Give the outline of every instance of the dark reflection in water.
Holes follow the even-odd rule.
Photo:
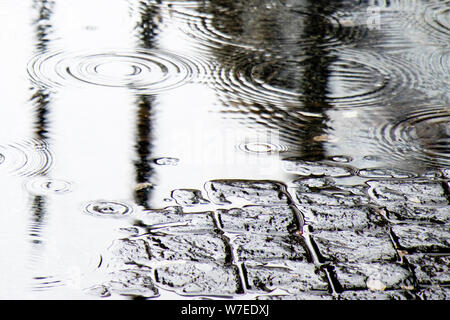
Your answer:
[[[148,95],[138,95],[137,98],[136,142],[135,147],[138,159],[134,164],[136,171],[136,186],[134,196],[136,203],[146,209],[150,208],[148,202],[150,198],[150,194],[153,187],[151,183],[151,177],[153,172],[151,155],[152,141],[152,132],[151,128],[152,116],[152,107],[155,102],[155,97]],[[140,47],[148,49],[154,49],[157,45],[156,43],[159,30],[158,22],[161,18],[157,7],[141,1],[139,9],[140,15],[140,20],[136,29]]]
[[[219,25],[224,29],[233,31],[233,39],[258,39],[260,46],[264,53],[247,53],[229,43],[211,49],[219,62],[226,70],[225,76],[229,75],[239,81],[242,74],[255,83],[274,85],[279,91],[295,91],[298,98],[296,102],[293,98],[287,106],[281,99],[276,104],[270,103],[270,92],[261,86],[256,93],[258,100],[252,101],[252,91],[248,96],[244,91],[244,97],[249,97],[248,101],[239,98],[241,83],[216,88],[222,97],[225,89],[225,97],[221,99],[226,106],[237,106],[236,110],[229,110],[232,115],[241,114],[242,121],[253,119],[257,126],[280,130],[280,139],[289,143],[289,149],[305,157],[319,160],[325,157],[323,143],[326,139],[327,119],[326,110],[331,107],[328,101],[328,81],[331,63],[336,60],[335,54],[327,49],[329,30],[326,23],[318,23],[318,19],[324,10],[330,15],[334,14],[324,2],[322,6],[312,1],[304,1],[301,13],[300,26],[297,13],[292,16],[292,11],[283,11],[275,16],[271,10],[255,10],[255,2],[237,3],[233,1],[210,1],[205,10],[212,13],[211,25]],[[304,39],[309,39],[307,47],[294,46]],[[264,22],[264,28],[258,29],[259,22]],[[231,80],[224,78],[224,84]],[[338,6],[330,6],[334,9],[338,10]],[[234,14],[228,16],[222,12]],[[249,22],[245,17],[253,19]],[[315,116],[307,116],[310,112]],[[239,100],[233,101],[236,96]],[[295,34],[290,32],[296,30]]]

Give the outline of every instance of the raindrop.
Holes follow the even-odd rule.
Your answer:
[[[174,166],[178,165],[179,161],[179,159],[175,158],[167,157],[163,157],[161,158],[155,159],[154,161],[157,165],[168,166]]]
[[[47,178],[43,177],[37,177],[26,182],[25,186],[28,191],[33,194],[41,195],[54,194],[59,194],[57,195],[68,193],[72,191],[72,183],[64,180]]]
[[[186,59],[171,53],[141,49],[133,51],[129,50],[120,50],[100,52],[89,51],[81,52],[70,52],[60,51],[43,53],[32,58],[28,65],[28,72],[32,80],[38,85],[50,88],[64,86],[81,86],[92,85],[117,88],[127,88],[149,94],[157,93],[177,87],[189,81],[193,74],[193,69],[190,63]]]
[[[280,153],[288,151],[288,147],[284,145],[265,142],[250,142],[246,143],[243,143],[239,145],[238,144],[238,149],[245,152],[249,153],[260,154],[265,154]]]
[[[85,212],[92,215],[101,216],[121,216],[131,214],[133,211],[132,207],[126,204],[118,202],[110,201],[95,201],[88,204],[85,208]]]

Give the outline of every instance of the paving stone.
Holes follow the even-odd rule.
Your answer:
[[[288,195],[285,193],[284,188],[280,183],[268,181],[236,180],[214,180],[208,182],[205,186],[209,197],[214,203],[223,204],[231,203],[231,201],[235,198],[247,201],[249,204],[262,205],[266,205],[289,204],[290,201]]]
[[[288,260],[307,261],[311,260],[309,253],[305,249],[304,244],[301,238],[297,236],[277,236],[267,235],[267,236],[251,234],[247,234],[243,235],[238,235],[231,240],[231,245],[235,250],[238,261],[266,261],[284,259]]]
[[[296,198],[300,204],[311,205],[341,206],[361,206],[369,204],[369,198],[364,196],[356,195],[341,194],[317,193],[303,193],[296,190]]]
[[[299,209],[303,215],[306,223],[312,226],[314,230],[349,230],[347,229],[359,230],[371,228],[384,223],[384,221],[381,216],[373,212],[367,207],[357,207],[335,206],[300,206]]]
[[[202,193],[200,190],[190,189],[176,189],[172,191],[171,196],[179,206],[192,206],[200,204],[205,204],[209,203],[209,201],[203,198]]]
[[[411,224],[400,224],[392,226],[392,231],[396,238],[399,244],[403,249],[420,252],[450,252],[450,231],[448,225],[429,224],[425,225]]]
[[[114,241],[110,247],[109,246],[110,259],[105,262],[109,268],[122,268],[128,264],[147,264],[150,258],[148,244],[145,240],[139,239],[119,239]]]
[[[449,222],[450,218],[450,206],[434,207],[407,206],[407,205],[386,205],[387,214],[387,218],[392,222],[413,221],[419,221],[439,223],[445,223]]]
[[[439,256],[433,255],[415,254],[407,255],[406,258],[410,265],[413,272],[414,273],[419,284],[431,285],[432,284],[450,284],[450,274],[449,270],[450,266],[450,256]]]
[[[174,233],[183,232],[191,232],[214,231],[216,228],[214,220],[211,212],[187,213],[183,213],[182,207],[166,207],[168,208],[157,210],[147,210],[139,215],[137,225],[147,230],[159,230],[165,232],[170,232]]]
[[[321,255],[327,260],[334,261],[338,263],[351,262],[368,262],[384,260],[387,261],[397,259],[397,253],[393,245],[387,232],[374,230],[358,231],[345,231],[321,231],[312,233],[313,239],[317,245]]]
[[[108,290],[109,292],[114,293],[121,295],[129,296],[154,297],[159,295],[158,289],[155,286],[152,279],[152,270],[148,269],[143,270],[139,269],[131,269],[127,270],[122,270],[112,273],[108,276],[112,279],[104,285]]]
[[[417,293],[418,296],[423,300],[439,300],[443,301],[444,300],[450,300],[450,287],[429,287],[431,288],[424,289]]]
[[[414,294],[408,291],[404,290],[380,291],[362,290],[364,291],[345,291],[339,295],[339,300],[415,300],[418,298]]]
[[[413,178],[418,175],[416,175],[416,174],[401,170],[392,168],[369,168],[365,169],[362,169],[358,171],[358,176],[360,176],[366,178],[375,178],[379,179],[388,178],[393,178],[402,179]]]
[[[306,176],[314,175],[315,176],[322,176],[339,177],[350,176],[354,174],[354,170],[350,167],[344,166],[338,166],[334,164],[330,164],[322,162],[310,161],[306,161],[301,159],[295,158],[283,159],[283,166],[286,171]]]
[[[145,238],[148,244],[148,249],[151,260],[164,261],[174,261],[178,260],[189,261],[213,261],[225,263],[225,262],[230,260],[230,254],[224,239],[221,236],[212,234],[182,234],[178,235],[163,235],[165,236],[150,235]]]
[[[189,295],[233,295],[242,292],[242,287],[238,273],[238,269],[234,266],[225,266],[212,263],[205,263],[183,262],[184,263],[172,264],[156,268],[155,273],[156,282],[167,289],[172,290],[180,294]]]
[[[356,263],[352,264],[337,264],[334,269],[336,278],[343,290],[369,289],[373,291],[380,291],[398,289],[413,289],[413,280],[412,275],[406,268],[394,263]]]
[[[379,205],[385,205],[391,203],[408,203],[412,205],[440,206],[448,204],[442,185],[438,182],[424,181],[418,181],[404,180],[398,181],[396,180],[392,181],[388,180],[386,181],[368,181],[367,183],[371,188],[369,194],[374,202]]]
[[[272,265],[269,264],[265,265],[254,263],[245,263],[245,272],[247,279],[249,290],[254,291],[264,291],[269,292],[278,289],[286,290],[291,293],[296,293],[304,291],[319,290],[328,290],[328,284],[325,273],[313,264],[305,262],[283,262],[283,263]]]
[[[283,295],[268,295],[258,296],[257,295],[256,300],[292,300],[296,301],[307,300],[334,300],[334,299],[332,295],[328,293],[324,293],[320,294],[321,293],[307,292],[302,292],[300,293],[291,294]]]
[[[367,196],[368,185],[363,184],[355,184],[353,185],[349,184],[345,184],[338,179],[333,178],[329,177],[319,177],[307,178],[303,177],[303,178],[295,180],[293,184],[296,190],[302,193],[316,193],[325,191],[331,193],[351,194],[358,195],[362,195]]]
[[[219,214],[219,219],[221,223],[223,230],[229,232],[242,232],[265,233],[282,233],[286,234],[300,229],[300,225],[294,207],[290,206],[246,206],[241,209],[240,208],[227,210],[218,210]]]

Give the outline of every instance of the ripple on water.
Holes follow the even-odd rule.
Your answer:
[[[170,7],[170,15],[177,26],[191,38],[195,39],[203,46],[218,48],[228,45],[255,50],[280,50],[280,45],[294,47],[316,45],[326,47],[331,47],[353,42],[364,37],[368,28],[356,24],[348,25],[341,23],[341,17],[347,14],[331,3],[326,6],[312,4],[308,6],[303,5],[287,6],[277,1],[242,2],[226,1],[219,4],[209,3],[202,5],[194,2],[191,7],[174,3]],[[305,29],[315,30],[308,33]]]
[[[332,103],[338,106],[352,107],[374,105],[384,105],[388,99],[394,99],[397,93],[405,94],[405,90],[419,88],[421,84],[420,78],[416,70],[406,62],[392,55],[385,55],[370,51],[345,49],[338,54],[320,58],[305,56],[281,56],[273,57],[254,55],[242,55],[214,71],[216,89],[229,95],[244,100],[264,104],[270,103],[278,107],[301,102],[322,99],[318,103]],[[320,70],[329,73],[325,85],[315,78],[316,74],[315,70]]]
[[[43,140],[31,139],[20,142],[3,145],[0,145],[0,169],[12,174],[16,174],[22,176],[27,176],[42,175],[48,172],[48,171],[52,165],[53,160],[53,156],[47,145]]]
[[[426,24],[425,29],[428,35],[438,41],[446,41],[443,43],[447,46],[450,38],[450,1],[439,1],[441,2],[430,3],[426,4],[425,10],[421,16]]]
[[[77,52],[68,52],[64,51],[48,52],[33,57],[28,64],[28,72],[33,82],[38,85],[50,88],[64,86],[76,86],[91,85],[118,88],[127,88],[149,94],[157,93],[177,87],[185,83],[191,79],[196,69],[195,64],[180,56],[167,52],[142,49],[136,50],[91,51]]]
[[[25,187],[30,193],[38,195],[42,195],[55,194],[60,195],[68,193],[72,191],[73,186],[71,182],[59,179],[55,179],[43,177],[37,177],[29,180],[25,183]]]
[[[240,144],[237,147],[238,150],[248,153],[255,154],[276,154],[288,151],[289,147],[285,145],[268,142],[254,141],[256,142],[248,142]]]
[[[443,107],[429,107],[416,110],[396,121],[389,121],[374,128],[373,138],[383,152],[389,155],[393,160],[402,161],[418,160],[424,163],[432,165],[450,165],[450,109]]]
[[[111,201],[94,201],[87,204],[84,209],[85,213],[96,216],[120,217],[123,216],[128,215],[133,213],[133,208],[129,205],[125,203],[121,202]]]

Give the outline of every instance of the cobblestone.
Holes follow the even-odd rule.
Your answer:
[[[172,197],[178,205],[183,206],[193,206],[199,204],[206,204],[210,202],[208,200],[203,198],[202,193],[200,190],[190,189],[175,189],[177,190],[173,190],[171,195]]]
[[[360,206],[369,204],[369,200],[368,197],[358,195],[336,194],[314,193],[306,193],[296,192],[296,197],[300,204],[311,205],[341,206]]]
[[[218,210],[219,214],[219,218],[223,230],[229,232],[238,232],[242,233],[247,232],[269,234],[285,234],[290,233],[300,228],[300,224],[294,207],[290,206],[246,206],[242,208],[226,210]]]
[[[247,235],[238,235],[231,240],[231,245],[235,248],[238,261],[260,261],[281,260],[283,259],[288,260],[307,261],[312,259],[305,248],[305,245],[299,237],[293,236],[273,236],[251,235],[245,234]]]
[[[449,299],[449,206],[440,178],[413,180],[405,173],[389,170],[364,170],[357,179],[342,176],[354,169],[341,166],[335,172],[327,164],[309,167],[307,162],[297,163],[307,175],[294,181],[292,191],[299,203],[293,203],[285,185],[272,181],[216,180],[204,184],[209,200],[204,198],[199,189],[177,189],[171,194],[179,206],[136,212],[134,225],[121,229],[128,237],[114,241],[103,264],[111,272],[107,281],[89,289],[91,293],[101,297],[119,295],[155,298],[165,291],[172,291],[180,295],[201,297],[220,296],[243,298],[249,293],[258,300],[382,300]],[[185,213],[182,208],[209,203],[215,205],[213,211]],[[362,176],[372,179],[366,184],[360,181]]]
[[[148,244],[148,249],[150,257],[150,260],[167,261],[174,261],[178,260],[187,261],[211,261],[224,263],[230,260],[230,258],[225,239],[218,235],[212,234],[184,234],[182,235],[173,235],[147,236],[145,240]]]
[[[277,182],[265,181],[232,180],[231,180],[214,180],[207,183],[205,187],[210,198],[215,203],[224,204],[231,203],[231,200],[236,199],[246,200],[249,204],[260,205],[266,205],[289,204],[290,200],[287,194],[284,190],[284,186]]]
[[[137,225],[147,230],[157,230],[165,232],[176,233],[214,231],[216,228],[215,222],[211,212],[187,213],[183,213],[182,207],[168,207],[161,210],[147,210],[138,216],[139,221]]]
[[[385,181],[370,181],[366,183],[372,188],[368,191],[374,202],[379,205],[385,205],[394,203],[399,204],[407,204],[424,206],[447,205],[448,202],[441,184],[437,182],[429,181],[394,181],[389,180]]]
[[[450,245],[450,231],[448,227],[434,224],[421,225],[413,224],[403,224],[401,225],[395,225],[392,227],[392,231],[396,238],[399,244],[403,249],[420,252],[448,252]]]
[[[333,206],[329,207],[325,206],[300,206],[299,209],[305,218],[305,222],[313,227],[314,230],[360,230],[373,228],[384,222],[381,216],[375,213],[367,207],[357,207]]]
[[[292,294],[280,295],[268,295],[258,296],[257,295],[256,300],[334,300],[333,296],[327,293],[321,293],[307,292],[303,292],[301,293]]]
[[[383,291],[382,292],[378,291],[363,290],[361,291],[346,291],[340,294],[339,297],[340,300],[416,300],[419,298],[410,292],[405,290],[401,290]]]
[[[312,176],[310,175],[319,176],[342,177],[346,176],[350,176],[354,174],[354,170],[352,168],[344,166],[338,166],[335,164],[331,164],[312,161],[306,161],[299,159],[293,158],[283,160],[283,166],[286,171],[294,173],[305,176]]]
[[[178,264],[171,264],[166,266],[160,267],[155,270],[155,277],[158,284],[170,290],[173,290],[180,294],[191,295],[233,295],[242,292],[242,287],[236,266],[225,266],[213,263],[203,263],[183,262]]]
[[[450,287],[431,287],[421,290],[418,294],[418,296],[423,300],[449,300],[450,298]]]
[[[320,270],[312,264],[301,262],[290,262],[272,266],[270,264],[266,265],[262,265],[246,263],[245,266],[245,271],[247,275],[249,289],[253,291],[260,291],[258,290],[269,292],[278,288],[293,293],[315,290],[328,290],[328,284],[324,272]]]
[[[450,206],[434,207],[429,208],[417,206],[393,205],[386,206],[387,214],[387,218],[392,222],[418,221],[442,223],[447,223],[450,218]]]
[[[346,230],[344,231],[327,231],[313,232],[312,236],[318,247],[320,254],[327,260],[338,262],[362,262],[385,261],[392,261],[397,259],[397,253],[393,245],[387,232],[383,231],[354,231]]]
[[[421,254],[413,254],[411,255],[407,255],[406,259],[410,264],[418,282],[423,285],[429,285],[433,284],[438,285],[446,285],[450,284],[450,275],[449,271],[450,263],[450,256],[429,255]]]

